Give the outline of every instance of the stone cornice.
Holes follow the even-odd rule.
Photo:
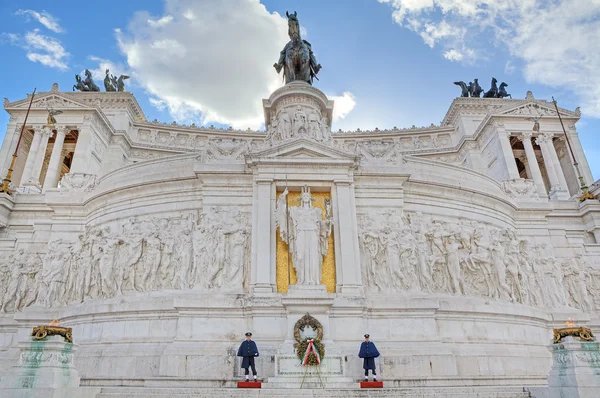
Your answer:
[[[464,98],[460,97],[454,99],[440,126],[447,126],[454,125],[459,115],[464,114],[486,116],[486,119],[494,115],[507,114],[521,107],[532,104],[541,108],[550,110],[555,113],[553,104],[547,101],[531,99],[504,99],[482,98]],[[558,107],[562,117],[579,119],[580,115],[576,112],[574,112]],[[518,115],[519,118],[525,115]]]

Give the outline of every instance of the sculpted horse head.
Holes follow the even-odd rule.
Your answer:
[[[297,13],[295,10],[293,14],[289,14],[286,10],[286,15],[288,19],[288,33],[289,37],[293,40],[300,40],[300,31],[299,22],[297,18]]]

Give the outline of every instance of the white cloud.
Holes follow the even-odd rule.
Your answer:
[[[65,59],[68,58],[69,54],[62,45],[60,41],[51,37],[40,34],[38,29],[28,32],[23,36],[11,33],[2,35],[8,38],[9,43],[21,47],[26,50],[26,57],[33,62],[38,62],[46,66],[64,70],[68,69]]]
[[[48,29],[52,31],[57,33],[64,32],[64,30],[59,24],[57,19],[46,11],[39,12],[32,10],[28,9],[26,10],[20,9],[14,14],[19,15],[24,15],[33,18]]]
[[[278,59],[279,53],[287,41],[287,20],[276,13],[269,13],[258,0],[231,0],[227,2],[200,2],[192,0],[165,0],[164,18],[151,18],[146,11],[135,14],[126,33],[116,29],[117,39],[121,50],[125,55],[132,78],[152,96],[154,106],[159,105],[167,109],[177,122],[188,123],[192,122],[229,124],[237,128],[259,128],[263,122],[262,98],[267,98],[273,90],[282,84],[281,76],[277,74],[272,66]]]
[[[464,57],[463,54],[455,49],[451,49],[451,50],[445,52],[443,55],[445,58],[451,61],[462,61]]]
[[[595,79],[600,69],[600,0],[594,0],[441,0],[377,0],[381,3],[388,3],[393,9],[392,16],[395,22],[419,34],[430,47],[442,43],[444,57],[454,61],[467,62],[474,57],[465,54],[465,49],[475,48],[472,53],[497,52],[500,47],[515,59],[523,60],[523,74],[529,83],[539,83],[563,89],[569,89],[578,94],[583,104],[583,112],[600,118],[600,88]],[[509,74],[513,67],[511,62],[504,67]]]
[[[173,20],[173,18],[171,15],[167,15],[157,20],[148,19],[148,21],[147,21],[149,25],[156,28],[165,26]],[[185,14],[182,15],[185,17]]]
[[[505,64],[504,72],[509,75],[515,72],[516,68],[514,64],[511,60],[508,60]]]
[[[330,100],[334,100],[333,121],[338,121],[336,120],[342,119],[346,116],[355,108],[356,104],[356,100],[353,94],[349,92],[344,92],[342,96],[328,95],[327,96]]]

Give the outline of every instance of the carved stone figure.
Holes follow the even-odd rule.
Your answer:
[[[305,113],[302,107],[298,106],[295,111],[294,114],[292,129],[293,137],[297,137],[301,135],[306,135],[307,131],[307,123],[306,125],[307,118]]]
[[[498,96],[497,78],[492,78],[491,83],[491,88],[484,94],[484,98],[497,98]]]
[[[469,89],[464,81],[457,81],[459,82],[454,82],[454,85],[457,85],[461,87],[461,97],[469,97]]]
[[[295,81],[303,81],[311,84],[321,68],[321,65],[317,63],[316,59],[312,51],[311,44],[305,40],[301,40],[300,28],[296,12],[293,14],[286,13],[288,20],[288,34],[291,40],[286,45],[281,52],[278,62],[273,65],[278,74],[283,69],[286,84]]]
[[[309,187],[305,186],[302,190],[300,201],[300,206],[288,208],[287,201],[288,190],[286,189],[280,196],[277,202],[276,215],[276,224],[279,229],[282,240],[288,244],[296,274],[298,285],[321,285],[321,268],[323,257],[327,254],[326,247],[320,240],[328,238],[332,231],[332,218],[323,220],[321,210],[312,206],[312,199]]]
[[[578,308],[584,311],[591,311],[594,307],[589,297],[587,290],[585,278],[585,274],[582,262],[582,249],[577,249],[574,256],[566,260],[563,264],[563,274],[567,292],[573,304]]]

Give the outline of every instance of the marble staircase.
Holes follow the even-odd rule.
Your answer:
[[[233,398],[275,397],[296,398],[310,398],[315,397],[326,398],[416,398],[527,398],[531,395],[521,387],[434,387],[406,388],[360,389],[358,383],[352,383],[351,387],[341,388],[313,389],[301,389],[297,388],[289,389],[266,388],[253,390],[249,389],[224,388],[156,388],[120,387],[103,387],[96,398],[124,398],[128,397],[135,398],[181,398],[185,397],[202,398],[224,397]]]

